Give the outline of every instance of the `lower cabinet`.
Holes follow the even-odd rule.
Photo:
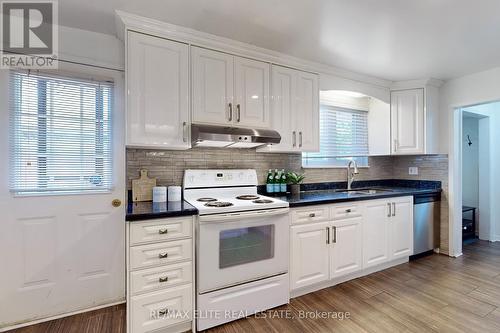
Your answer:
[[[359,271],[363,268],[362,225],[363,217],[358,217],[334,222],[332,226],[332,239],[330,249],[330,278],[336,278]]]
[[[364,268],[376,266],[385,262],[408,257],[413,254],[413,197],[400,197],[380,200],[367,201],[365,208],[365,213],[368,217],[364,223],[363,240],[363,264]]]
[[[290,265],[291,269],[291,289],[295,289],[329,280],[329,244],[327,243],[329,236],[329,222],[316,223],[294,226],[291,227],[291,255],[290,253],[291,261]]]
[[[413,197],[398,197],[378,200],[370,200],[348,203],[300,208],[292,210],[290,275],[291,282],[290,287],[292,291],[317,284],[326,283],[330,280],[338,280],[343,277],[358,276],[366,269],[378,266],[382,268],[387,267],[393,261],[407,258],[413,253]],[[315,217],[321,211],[319,221],[312,218],[305,220],[304,216]]]
[[[193,217],[181,217],[142,221],[128,222],[127,231],[127,333],[158,332],[173,333],[186,331],[192,328],[192,316],[194,308],[194,290],[193,285],[194,279],[193,236]]]

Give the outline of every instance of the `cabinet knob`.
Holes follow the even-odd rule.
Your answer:
[[[312,218],[316,216],[316,214],[314,213],[310,213],[309,216],[310,217]]]
[[[346,209],[345,212],[347,213],[351,213],[352,211],[352,209]]]
[[[120,207],[121,205],[121,200],[119,199],[116,199],[112,200],[112,206],[115,207]]]
[[[168,257],[168,253],[161,253],[157,256],[161,259],[163,259]]]
[[[159,277],[159,283],[169,282],[168,281],[168,276],[164,276],[166,277]]]
[[[167,234],[168,233],[168,229],[166,228],[164,229],[159,229],[158,232],[160,234]]]

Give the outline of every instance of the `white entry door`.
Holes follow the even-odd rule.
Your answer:
[[[125,260],[124,256],[125,220],[125,168],[123,86],[123,73],[86,66],[61,64],[59,70],[50,73],[54,75],[77,76],[84,77],[89,82],[100,80],[114,80],[113,94],[107,101],[113,104],[111,115],[111,139],[111,173],[112,185],[108,191],[99,193],[77,190],[71,193],[54,193],[17,195],[10,191],[9,181],[13,176],[9,161],[15,160],[27,167],[40,167],[36,160],[10,159],[9,154],[9,97],[14,98],[13,94],[9,94],[9,70],[0,71],[0,251],[1,272],[0,277],[0,328],[80,310],[123,301],[125,296]],[[57,133],[63,137],[65,144],[52,149],[59,154],[60,161],[66,161],[65,156],[74,144],[80,144],[83,150],[88,149],[80,141],[71,139],[72,127],[60,127]],[[70,168],[56,161],[51,163],[60,170],[60,174],[50,176],[49,182],[67,179]],[[79,111],[82,118],[94,109],[90,101],[85,109],[81,104],[64,108],[64,112]],[[48,115],[37,118],[38,126],[50,123],[56,126],[57,120]],[[76,91],[63,90],[49,92],[62,95],[57,99],[63,101]],[[93,127],[92,123],[106,122],[106,118],[97,120],[92,119],[83,126]],[[85,178],[94,185],[102,181],[99,176]],[[80,140],[92,140],[93,133],[80,134]],[[27,137],[24,142],[31,145],[31,140],[39,140],[39,134]],[[114,199],[121,199],[121,206],[115,207],[111,204]],[[47,146],[47,142],[37,142],[36,147]],[[79,93],[83,96],[86,88],[83,84]],[[53,95],[50,100],[57,100]]]

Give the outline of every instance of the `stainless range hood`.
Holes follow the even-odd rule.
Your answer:
[[[281,137],[279,133],[273,130],[253,129],[232,127],[208,125],[191,124],[191,131],[192,145],[200,147],[216,147],[239,148],[252,148],[264,145],[277,144],[281,142]]]

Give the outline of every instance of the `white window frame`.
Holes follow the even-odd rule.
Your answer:
[[[83,74],[78,74],[71,72],[58,71],[57,73],[51,72],[36,71],[33,75],[39,75],[45,77],[50,80],[51,77],[57,80],[66,80],[76,82],[86,82],[93,84],[101,84],[110,86],[110,90],[107,102],[109,108],[106,120],[99,118],[101,122],[105,122],[109,129],[106,133],[109,137],[109,141],[105,145],[107,149],[105,153],[105,157],[107,165],[104,167],[107,171],[106,183],[101,188],[95,187],[96,188],[61,189],[38,189],[26,190],[19,187],[14,179],[18,175],[14,165],[17,158],[18,149],[14,143],[17,137],[16,131],[19,125],[15,112],[18,111],[19,106],[13,105],[14,101],[11,93],[9,104],[10,130],[9,146],[10,152],[10,168],[11,180],[9,184],[9,190],[15,196],[41,196],[64,195],[70,195],[91,194],[100,193],[104,194],[113,192],[115,188],[114,162],[113,143],[113,116],[115,105],[115,87],[114,82],[106,78],[101,78],[87,77]],[[96,103],[100,103],[100,107],[96,105],[95,111],[96,113],[104,107],[102,96],[102,91],[96,97]],[[30,71],[14,70],[10,72],[21,73],[30,75]],[[95,156],[95,160],[104,158],[103,156]],[[100,134],[104,129],[100,126]],[[96,136],[99,130],[96,127]],[[9,89],[13,89],[12,88],[9,82]],[[98,120],[98,116],[96,116],[96,123]],[[44,133],[46,139],[48,134]]]
[[[324,159],[329,159],[329,162],[321,163],[321,156],[316,156],[312,157],[307,155],[316,155],[319,153],[302,153],[302,168],[312,168],[310,169],[319,168],[346,168],[348,164],[353,159],[357,164],[359,168],[369,168],[369,159],[368,154],[369,148],[367,147],[367,156],[324,156]],[[324,108],[337,109],[337,111],[354,112],[369,112],[364,110],[359,110],[352,108],[338,107],[330,105],[322,104],[320,106],[320,112],[324,112]],[[368,123],[366,123],[366,131],[368,131]],[[367,137],[367,144],[368,146],[368,135]],[[317,163],[313,163],[316,159]],[[320,139],[320,146],[321,144],[321,137]]]

